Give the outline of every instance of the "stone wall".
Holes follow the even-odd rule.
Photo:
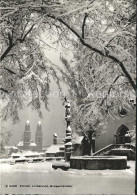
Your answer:
[[[135,152],[134,152],[130,149],[112,149],[111,151],[111,155],[122,156],[127,156],[127,159],[130,160],[135,160],[136,159],[136,155]]]

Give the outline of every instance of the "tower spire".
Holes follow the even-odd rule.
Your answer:
[[[25,127],[25,131],[30,131],[30,121],[28,120],[27,119]]]
[[[37,145],[37,150],[40,151],[42,150],[42,132],[41,121],[38,121],[37,128],[35,136],[35,142]]]
[[[24,150],[29,150],[29,148],[31,137],[30,124],[31,123],[27,120],[26,122],[24,134],[24,145],[23,146]]]

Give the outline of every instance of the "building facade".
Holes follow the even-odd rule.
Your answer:
[[[107,145],[114,144],[124,144],[126,140],[125,136],[130,130],[130,132],[135,131],[136,119],[136,111],[135,106],[133,109],[127,110],[127,111],[124,115],[120,115],[116,118],[112,119],[108,119],[107,121],[106,130],[98,136],[99,135],[96,135],[95,142],[95,151],[97,151],[107,146]],[[132,137],[131,138],[132,140]]]
[[[42,151],[42,131],[41,122],[39,121],[37,125],[37,129],[35,135],[35,141],[34,143],[31,139],[31,136],[30,123],[31,122],[27,121],[25,127],[24,135],[23,136],[23,140],[18,143],[17,145],[18,149],[23,150],[39,151]]]

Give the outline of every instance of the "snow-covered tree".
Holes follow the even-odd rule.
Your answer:
[[[5,153],[5,146],[7,145],[12,134],[11,135],[11,131],[8,131],[5,129],[6,128],[1,125],[0,130],[0,156],[4,151]]]
[[[31,94],[31,99],[30,104],[40,112],[40,99],[44,101],[47,108],[47,97],[49,90],[49,75],[52,74],[59,86],[59,80],[56,69],[62,73],[63,80],[67,82],[75,94],[76,112],[79,120],[83,115],[82,125],[84,120],[88,125],[92,124],[91,120],[93,119],[95,123],[94,126],[98,124],[104,115],[108,114],[113,109],[111,113],[116,111],[120,104],[122,106],[128,105],[125,97],[123,100],[122,94],[119,98],[109,96],[112,91],[120,93],[120,91],[135,92],[135,15],[135,1],[123,0],[110,1],[108,0],[95,0],[91,1],[77,0],[48,1],[44,0],[40,1],[29,0],[29,1],[22,0],[18,1],[17,0],[11,1],[0,1],[1,17],[0,23],[1,31],[1,71],[1,89],[4,98],[8,97],[8,103],[3,112],[4,119],[11,115],[14,119],[14,121],[18,120],[18,109],[22,108],[23,101],[26,96],[25,92],[29,90]],[[50,33],[55,33],[59,42],[62,47],[72,41],[75,63],[75,68],[67,65],[66,60],[64,63],[66,67],[67,73],[59,68],[53,67],[43,54],[39,42],[39,37],[42,30]],[[101,94],[101,97],[92,96],[92,93]],[[102,99],[102,92],[104,96]],[[40,92],[38,86],[40,86]]]
[[[135,8],[135,1],[94,1],[89,3],[86,8],[81,6],[81,8],[73,9],[70,12],[57,17],[55,19],[65,26],[77,39],[71,37],[73,44],[73,48],[74,58],[72,62],[76,67],[71,66],[64,58],[62,60],[65,66],[65,71],[59,68],[62,75],[61,79],[69,86],[70,96],[75,103],[74,108],[74,115],[73,119],[75,126],[81,129],[95,129],[99,130],[103,128],[102,121],[109,116],[111,118],[117,118],[122,109],[130,109],[132,106],[130,100],[135,94],[135,15],[136,17]],[[49,17],[54,19],[54,15]],[[74,4],[71,5],[75,8]],[[66,35],[71,36],[66,33]]]

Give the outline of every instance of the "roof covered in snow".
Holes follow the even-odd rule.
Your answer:
[[[12,153],[11,156],[19,156],[23,155],[19,152],[17,153]]]
[[[78,137],[74,137],[72,140],[72,143],[75,144],[81,144],[82,140],[83,140],[84,136],[76,136]]]
[[[13,149],[17,149],[15,150],[19,149],[15,146],[5,146],[5,149],[10,149],[8,150]]]
[[[28,156],[35,156],[33,155],[38,156],[40,156],[40,153],[36,152],[28,151],[23,151],[21,152],[13,153],[11,154],[12,158],[14,156],[25,156],[23,157]]]
[[[25,155],[39,155],[39,153],[38,152],[30,151],[22,151],[22,154]]]
[[[19,149],[15,146],[11,147],[14,149]]]
[[[33,142],[32,143],[31,142],[29,146],[37,146],[37,144]]]
[[[23,141],[21,141],[16,145],[19,146],[23,146]]]
[[[49,147],[45,153],[56,153],[60,151],[59,148],[65,145],[53,145]]]

